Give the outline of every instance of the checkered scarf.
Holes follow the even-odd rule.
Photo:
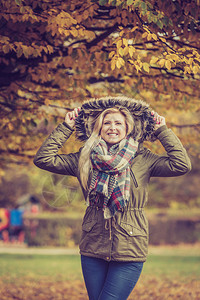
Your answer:
[[[103,202],[104,218],[107,219],[112,217],[115,213],[117,211],[127,205],[130,198],[130,165],[134,157],[138,147],[138,143],[131,138],[128,137],[122,140],[119,144],[112,145],[109,150],[105,141],[102,138],[91,153],[91,160],[93,168],[93,173],[92,178],[89,189],[88,195],[88,199],[89,205],[99,204],[99,203]]]

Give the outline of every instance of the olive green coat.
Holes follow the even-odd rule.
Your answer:
[[[191,167],[190,161],[185,150],[180,141],[171,130],[164,125],[157,130],[155,134],[162,144],[166,151],[166,155],[160,156],[153,153],[141,144],[131,166],[131,176],[130,199],[129,205],[121,211],[118,211],[111,221],[104,220],[101,207],[87,207],[83,221],[82,228],[82,233],[80,243],[80,253],[87,256],[99,257],[106,260],[127,261],[138,261],[145,262],[148,249],[148,222],[144,213],[144,208],[147,202],[148,194],[148,185],[151,177],[169,177],[182,175],[190,171]],[[50,172],[66,175],[76,176],[80,183],[80,175],[78,167],[79,153],[81,152],[59,155],[58,151],[68,139],[73,131],[66,123],[62,123],[56,128],[43,144],[37,153],[34,159],[35,165]],[[85,199],[87,198],[87,192],[82,189]]]

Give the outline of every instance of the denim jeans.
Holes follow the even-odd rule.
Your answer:
[[[140,276],[143,266],[143,262],[122,262],[112,261],[108,262],[102,259],[85,256],[81,255],[81,259],[82,269],[84,279],[89,298],[89,300],[126,300],[135,286]]]

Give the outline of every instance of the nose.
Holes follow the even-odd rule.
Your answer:
[[[111,123],[110,125],[110,129],[113,130],[117,129],[116,128],[115,123]]]

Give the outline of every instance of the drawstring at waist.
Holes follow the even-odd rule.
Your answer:
[[[112,234],[112,223],[114,228],[115,227],[116,229],[116,222],[117,222],[115,217],[113,216],[114,217],[105,220],[105,229],[108,230],[109,230],[109,240],[111,240]]]

